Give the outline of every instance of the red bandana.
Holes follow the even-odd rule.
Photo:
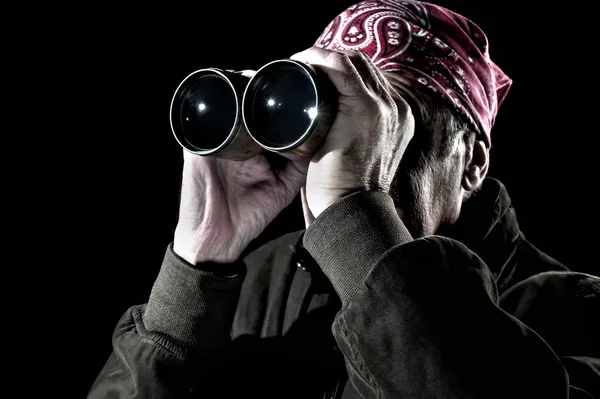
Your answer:
[[[375,0],[359,2],[341,13],[329,24],[315,43],[316,47],[334,50],[360,50],[367,54],[380,69],[387,71],[396,71],[417,81],[450,102],[457,112],[465,117],[477,131],[484,134],[487,144],[491,147],[490,134],[499,106],[508,93],[512,80],[506,75],[490,60],[487,39],[483,31],[470,20],[445,8],[433,4],[410,0]]]

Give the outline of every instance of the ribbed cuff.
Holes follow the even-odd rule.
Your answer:
[[[348,304],[362,285],[375,263],[385,252],[393,247],[413,239],[397,214],[392,198],[386,193],[375,191],[362,191],[350,195],[341,199],[323,211],[309,227],[304,235],[303,244],[329,279],[344,305]]]
[[[241,260],[232,264],[222,265],[210,263],[193,266],[175,254],[170,243],[167,249],[160,271],[154,284],[143,317],[145,328],[166,334],[183,344],[204,351],[210,351],[218,348],[229,341],[231,328],[246,270],[245,265]],[[208,271],[222,267],[230,272],[235,271],[230,277]]]

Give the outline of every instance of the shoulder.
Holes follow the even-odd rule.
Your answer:
[[[501,295],[500,300],[500,307],[507,312],[529,326],[543,337],[556,351],[559,355],[566,356],[589,353],[592,348],[598,349],[597,337],[600,336],[600,327],[595,321],[600,311],[600,277],[584,273],[569,271],[548,271],[533,275],[516,284]]]
[[[544,295],[545,299],[560,300],[564,301],[569,300],[600,299],[600,277],[591,274],[572,271],[547,271],[536,274],[516,284],[503,294],[506,298],[511,297],[518,293],[522,294],[526,292],[538,295]]]

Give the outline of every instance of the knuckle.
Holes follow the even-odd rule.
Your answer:
[[[398,105],[395,101],[390,98],[388,101],[386,101],[389,112],[393,115],[397,115],[395,116],[401,117],[401,112],[398,107]]]
[[[346,51],[332,51],[328,56],[329,60],[335,65],[339,65],[341,68],[345,70],[349,68],[352,64],[352,62],[349,55],[348,55]]]
[[[400,97],[400,98],[395,99],[394,104],[397,110],[397,112],[400,117],[407,118],[412,118],[413,114],[412,110],[410,106],[405,100]]]
[[[381,100],[378,97],[371,95],[365,97],[359,107],[357,107],[354,111],[357,115],[363,118],[372,119],[378,120],[385,116],[386,112],[386,108],[382,104]]]

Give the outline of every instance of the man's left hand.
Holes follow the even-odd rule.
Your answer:
[[[313,155],[308,171],[305,192],[307,205],[315,218],[329,206],[346,195],[363,190],[376,190],[388,192],[397,169],[408,144],[414,134],[414,118],[409,106],[389,83],[383,74],[363,52],[334,51],[312,47],[289,58],[306,63],[325,72],[339,93],[337,114],[322,147]]]

